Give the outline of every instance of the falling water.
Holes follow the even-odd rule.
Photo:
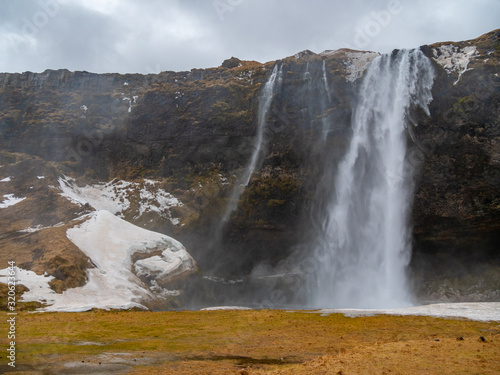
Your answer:
[[[353,132],[349,147],[337,170],[332,191],[334,195],[330,202],[314,254],[318,264],[315,283],[310,292],[310,304],[315,307],[387,308],[412,304],[405,271],[411,255],[410,234],[408,218],[412,197],[411,181],[412,173],[405,163],[407,132],[407,118],[411,106],[420,106],[428,113],[427,106],[432,99],[431,90],[434,77],[432,65],[420,50],[404,50],[379,57],[372,62],[362,83],[358,101],[353,117]]]
[[[328,103],[332,102],[331,101],[331,95],[330,90],[328,85],[328,81],[326,71],[326,63],[324,59],[323,61],[322,68],[323,78],[322,76],[324,88],[326,93],[327,93]]]
[[[321,128],[323,136],[323,140],[326,140],[327,136],[330,131],[331,125],[327,116],[328,110],[332,102],[331,92],[327,76],[325,60],[321,60],[321,67],[318,60],[311,63],[307,62],[305,66],[305,70],[302,76],[303,82],[303,95],[305,100],[303,109],[305,117],[309,118],[311,128],[315,128],[318,126],[317,122],[321,121]]]
[[[236,186],[232,192],[229,203],[222,219],[222,224],[225,224],[229,219],[232,213],[237,207],[239,199],[243,191],[248,184],[257,165],[264,143],[265,126],[267,123],[269,110],[271,106],[273,97],[276,79],[280,83],[282,80],[282,64],[278,70],[278,65],[276,63],[268,80],[265,84],[262,91],[259,103],[258,112],[258,116],[257,135],[250,160],[243,173],[240,179],[241,183]]]
[[[259,103],[258,114],[258,124],[257,137],[249,165],[247,167],[243,176],[244,185],[247,186],[255,169],[263,146],[264,138],[264,130],[268,117],[268,113],[272,103],[274,89],[276,78],[279,74],[281,80],[281,72],[282,66],[278,71],[278,64],[276,64],[269,79],[264,86]]]
[[[332,100],[331,99],[331,94],[328,81],[326,70],[326,63],[323,59],[322,68],[322,77],[323,89],[326,94],[327,102],[323,98],[322,103],[322,109],[324,113],[331,104]],[[326,140],[331,127],[327,117],[323,113],[323,116],[321,120],[322,124],[323,140]]]

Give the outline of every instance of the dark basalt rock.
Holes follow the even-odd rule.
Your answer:
[[[224,61],[221,66],[224,68],[230,68],[228,69],[234,68],[239,66],[241,62],[238,58],[232,57],[229,59],[224,60]]]

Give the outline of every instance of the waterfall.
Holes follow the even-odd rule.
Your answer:
[[[269,111],[271,107],[276,79],[280,85],[282,78],[282,64],[278,70],[278,65],[276,63],[268,80],[265,84],[261,93],[258,110],[258,115],[257,136],[252,150],[252,154],[249,162],[240,178],[241,183],[237,184],[231,194],[230,200],[222,219],[222,224],[227,223],[232,213],[237,207],[239,199],[246,186],[247,186],[257,166],[261,152],[263,148],[265,140],[264,139],[265,127],[267,123]]]
[[[332,102],[331,98],[331,94],[328,82],[326,70],[326,63],[323,59],[322,66],[322,80],[324,92],[326,93],[327,103],[323,98],[322,102],[321,100],[323,113],[325,112]],[[323,141],[325,141],[331,128],[327,116],[323,115],[321,120],[322,124]]]
[[[278,71],[278,64],[276,64],[269,79],[266,83],[261,94],[258,111],[258,123],[257,138],[253,150],[250,162],[247,167],[243,176],[244,185],[247,186],[255,169],[263,146],[265,125],[267,125],[268,113],[272,103],[274,88],[277,75],[281,76],[281,66]]]
[[[328,110],[332,103],[332,97],[328,81],[326,69],[326,61],[322,60],[320,65],[320,61],[316,60],[312,62],[306,62],[305,70],[302,76],[303,83],[302,90],[304,98],[304,106],[303,111],[304,117],[309,119],[311,128],[316,128],[321,124],[322,139],[326,140],[331,128],[327,114]]]
[[[405,272],[411,256],[411,240],[408,222],[413,192],[411,187],[412,171],[405,163],[408,117],[411,107],[419,106],[428,113],[428,105],[432,99],[431,91],[434,78],[434,71],[428,58],[419,50],[403,50],[376,58],[370,65],[362,82],[352,122],[352,139],[333,179],[332,194],[325,215],[321,222],[322,228],[313,252],[317,266],[313,283],[309,288],[309,303],[313,307],[358,308],[386,308],[411,305],[412,301]]]
[[[323,61],[322,68],[322,72],[323,76],[322,76],[324,88],[327,95],[328,101],[328,103],[331,103],[331,95],[330,90],[328,85],[328,81],[326,71],[326,63],[324,59]]]

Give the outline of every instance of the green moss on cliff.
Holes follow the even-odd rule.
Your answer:
[[[279,168],[273,168],[268,167],[254,176],[250,184],[241,197],[235,219],[240,227],[249,226],[259,226],[259,223],[265,222],[267,225],[272,224],[280,227],[288,222],[291,218],[291,213],[294,208],[294,203],[298,198],[298,194],[302,183],[297,176]]]

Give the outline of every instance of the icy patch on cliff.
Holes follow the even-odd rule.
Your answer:
[[[460,80],[462,75],[467,71],[472,69],[468,69],[468,65],[471,59],[477,54],[477,50],[475,46],[468,46],[461,49],[458,47],[451,44],[447,45],[443,45],[433,50],[434,60],[442,66],[449,75],[453,72],[458,72],[458,79],[454,83],[455,86]]]
[[[67,290],[60,294],[54,292],[48,284],[53,277],[41,276],[29,271],[19,269],[17,273],[18,284],[26,285],[30,290],[23,295],[23,301],[38,301],[51,304],[42,311],[85,311],[93,308],[108,309],[125,309],[135,307],[144,307],[143,302],[164,296],[180,294],[179,292],[166,289],[163,285],[172,278],[190,273],[197,269],[196,263],[181,243],[165,235],[140,228],[117,217],[107,211],[97,211],[82,225],[67,230],[67,236],[81,251],[85,253],[96,267],[87,271],[88,281],[84,286]],[[141,263],[147,263],[151,257],[156,268],[144,276],[150,279],[151,289],[132,271],[137,263],[132,258],[139,253],[142,257]],[[161,257],[147,255],[161,251]],[[6,270],[0,272],[0,276],[8,275]],[[0,282],[4,282],[0,277]]]

